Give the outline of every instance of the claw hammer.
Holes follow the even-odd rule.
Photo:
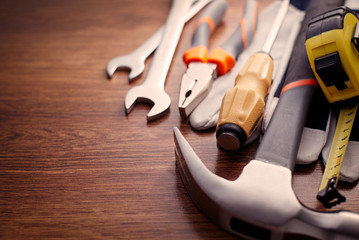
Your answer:
[[[177,128],[174,129],[176,148],[177,165],[182,179],[192,199],[200,210],[214,222],[224,229],[236,235],[252,239],[294,239],[298,237],[308,237],[312,239],[359,239],[359,214],[347,211],[327,212],[314,211],[302,205],[298,200],[292,188],[291,180],[301,136],[313,93],[318,88],[306,56],[306,52],[304,43],[307,24],[312,17],[325,11],[343,4],[343,0],[331,0],[321,1],[313,0],[309,3],[300,33],[297,38],[280,100],[261,143],[253,159],[244,168],[237,180],[231,181],[222,178],[209,171]]]

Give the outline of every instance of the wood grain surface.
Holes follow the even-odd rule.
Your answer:
[[[203,132],[195,131],[179,114],[177,107],[180,79],[186,68],[182,61],[182,54],[189,46],[195,21],[190,21],[184,29],[169,72],[165,88],[172,101],[170,113],[158,120],[148,123],[146,117],[151,105],[138,104],[129,115],[125,115],[124,98],[128,90],[142,82],[150,64],[151,58],[147,62],[143,76],[130,84],[127,78],[129,72],[117,72],[112,80],[108,80],[105,70],[107,62],[113,57],[129,53],[141,44],[165,22],[171,4],[171,0],[105,0],[51,0],[1,0],[0,5],[0,222],[0,239],[237,239],[209,221],[194,205],[184,187],[175,164],[174,144],[172,130],[174,126],[178,127],[210,170],[226,179],[236,179],[247,162],[252,159],[258,144],[254,143],[237,152],[231,153],[225,152],[217,147],[214,129]],[[322,209],[315,198],[323,170],[323,165],[319,161],[307,166],[297,166],[293,179],[293,186],[300,201],[312,209]],[[209,43],[216,45],[222,43],[236,27],[243,10],[243,1],[229,0],[229,8],[222,23]],[[359,194],[357,184],[341,184],[341,190],[347,198],[347,202],[334,209],[346,209],[359,212]],[[271,0],[261,0],[261,11]]]

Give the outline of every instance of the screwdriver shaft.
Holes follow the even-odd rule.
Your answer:
[[[283,21],[287,13],[289,6],[290,0],[283,0],[283,3],[282,3],[280,8],[273,23],[271,30],[268,35],[262,49],[263,52],[269,53],[271,49],[279,31]]]

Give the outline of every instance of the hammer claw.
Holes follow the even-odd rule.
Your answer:
[[[222,196],[217,189],[224,189],[230,181],[224,179],[214,174],[209,170],[206,167],[177,128],[175,126],[174,132],[176,147],[175,149],[177,164],[180,174],[190,196],[195,203],[208,217],[214,221],[219,220],[219,214],[224,210],[219,208],[221,204],[215,203],[216,200],[221,202],[226,200],[226,196]]]

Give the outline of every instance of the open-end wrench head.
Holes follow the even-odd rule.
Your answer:
[[[113,58],[107,65],[106,71],[107,71],[108,78],[111,78],[117,69],[130,69],[129,80],[130,82],[139,77],[142,73],[144,69],[145,61],[155,50],[158,46],[161,40],[163,33],[164,27],[161,27],[149,38],[135,50],[129,54]],[[199,1],[194,1],[193,5],[186,15],[186,21],[190,20],[193,16],[209,3],[213,0],[201,0]]]
[[[177,128],[174,128],[174,135],[176,146],[176,153],[177,165],[183,181],[190,196],[200,210],[215,223],[224,229],[234,234],[252,239],[272,239],[293,238],[297,235],[313,237],[317,239],[359,239],[359,214],[345,211],[335,212],[317,212],[304,207],[297,199],[291,185],[292,173],[288,168],[258,160],[252,160],[246,166],[237,180],[231,181],[221,178],[208,170]]]
[[[145,66],[145,62],[137,56],[133,54],[129,54],[117,57],[116,57],[110,60],[107,65],[106,70],[108,78],[112,78],[113,74],[117,71],[115,70],[125,69],[129,70],[129,77],[128,75],[129,82],[131,82],[139,77],[143,73]]]
[[[129,114],[137,103],[141,102],[146,103],[154,105],[153,106],[150,111],[147,115],[147,120],[152,121],[157,119],[163,116],[169,112],[171,103],[171,99],[165,91],[157,88],[152,88],[144,85],[140,85],[134,87],[128,91],[125,100],[125,105],[126,113]]]

